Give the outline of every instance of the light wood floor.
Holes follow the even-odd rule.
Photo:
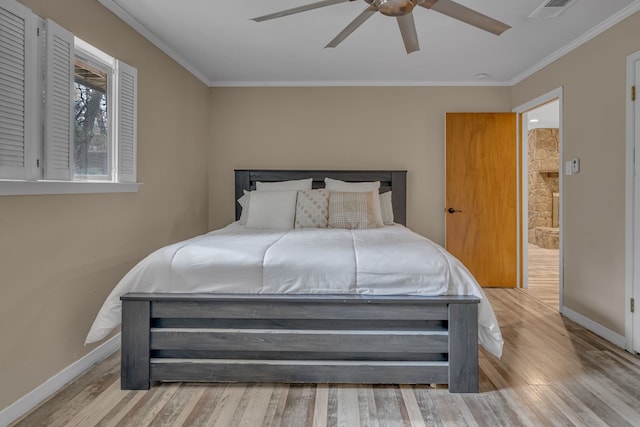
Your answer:
[[[539,247],[535,245],[528,244],[528,288],[523,288],[522,291],[546,304],[556,310],[559,310],[559,251],[556,249],[547,249]]]
[[[423,386],[295,385],[255,384],[209,385],[180,383],[156,385],[149,391],[120,391],[119,356],[115,355],[98,365],[15,425],[20,426],[224,426],[381,426],[542,426],[546,425],[579,426],[640,426],[640,358],[625,352],[559,315],[556,311],[517,289],[486,289],[497,316],[505,339],[504,357],[500,361],[482,351],[480,355],[480,393],[475,395],[450,394],[446,389]]]

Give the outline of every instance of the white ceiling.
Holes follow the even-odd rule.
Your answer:
[[[461,4],[513,26],[499,37],[430,10],[418,6],[413,11],[421,50],[407,56],[395,19],[379,14],[373,16],[335,49],[323,47],[367,6],[364,0],[353,1],[259,23],[252,21],[255,17],[317,1],[305,0],[98,0],[152,41],[209,86],[298,85],[512,85],[636,11],[640,9],[640,0],[576,0],[557,18],[528,18],[530,14],[548,0],[456,0]],[[486,78],[477,78],[480,73],[486,74]]]

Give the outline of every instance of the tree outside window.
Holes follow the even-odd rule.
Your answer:
[[[74,176],[79,177],[85,177],[91,179],[110,179],[111,172],[110,143],[108,135],[109,125],[107,87],[108,81],[107,74],[76,59],[75,65],[74,132]]]

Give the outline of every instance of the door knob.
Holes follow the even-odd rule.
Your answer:
[[[451,207],[447,209],[446,208],[446,212],[451,213],[449,214],[453,214],[457,212],[459,213],[463,213],[462,212],[461,210],[457,210]]]

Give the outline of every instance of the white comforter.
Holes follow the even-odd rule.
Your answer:
[[[479,340],[483,347],[496,356],[501,357],[503,342],[501,333],[493,311],[482,290],[468,270],[455,258],[438,245],[400,225],[388,226],[377,230],[302,229],[283,231],[249,229],[237,223],[233,223],[225,228],[159,249],[141,261],[124,277],[107,298],[97,316],[86,339],[87,344],[104,338],[121,323],[121,296],[129,292],[229,293],[266,294],[288,293],[293,294],[438,295],[474,295],[481,299],[479,306]]]

